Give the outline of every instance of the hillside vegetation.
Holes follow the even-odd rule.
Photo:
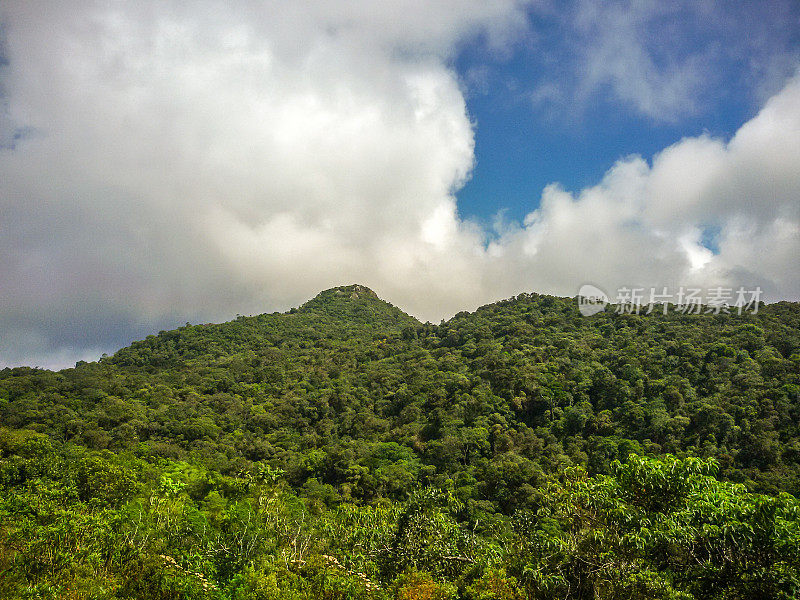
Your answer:
[[[329,289],[297,309],[159,333],[103,359],[58,372],[26,368],[0,370],[0,598],[227,598],[615,598],[795,598],[800,588],[800,303],[762,304],[756,314],[615,314],[581,317],[574,300],[527,293],[436,324],[419,322],[360,285]]]

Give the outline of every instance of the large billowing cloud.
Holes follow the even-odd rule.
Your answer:
[[[487,246],[486,232],[459,217],[454,194],[469,176],[473,159],[473,131],[458,78],[448,64],[459,44],[482,35],[489,47],[504,49],[526,26],[525,12],[517,2],[394,2],[388,5],[366,1],[343,3],[252,3],[202,2],[183,9],[164,2],[116,3],[4,4],[7,65],[0,67],[0,84],[7,109],[0,120],[0,260],[0,364],[35,363],[56,367],[109,350],[161,327],[287,308],[332,285],[360,282],[419,317],[434,320],[516,292],[533,290],[573,296],[582,282],[593,281],[610,289],[622,285],[761,285],[771,298],[800,298],[794,259],[800,254],[800,80],[794,79],[728,142],[704,137],[680,141],[648,163],[634,156],[615,165],[600,184],[574,195],[551,185],[523,224],[502,229]],[[710,230],[716,233],[716,255],[700,243]]]

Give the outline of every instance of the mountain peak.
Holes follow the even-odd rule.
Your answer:
[[[359,299],[375,299],[380,300],[377,294],[372,290],[366,286],[358,284],[350,284],[352,285],[339,286],[320,292],[314,300],[328,298],[343,298],[356,300]]]
[[[300,314],[322,314],[335,317],[336,319],[367,324],[371,327],[377,326],[382,327],[400,325],[419,325],[418,321],[394,306],[390,303],[383,300],[372,290],[366,286],[358,284],[339,286],[325,290],[298,308],[296,312]]]

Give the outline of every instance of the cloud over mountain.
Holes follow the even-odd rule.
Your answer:
[[[459,217],[454,194],[470,175],[474,154],[473,124],[467,112],[461,83],[450,63],[460,43],[480,36],[489,49],[507,48],[529,25],[521,2],[476,2],[417,3],[286,4],[201,2],[189,9],[157,1],[123,5],[86,2],[34,7],[22,1],[4,5],[6,65],[0,67],[0,82],[7,106],[0,153],[0,362],[58,365],[122,345],[126,340],[165,326],[288,308],[333,285],[359,280],[415,316],[434,320],[522,290],[573,295],[584,280],[606,285],[761,285],[770,298],[800,298],[800,285],[793,262],[800,253],[800,79],[795,78],[728,142],[707,136],[683,139],[648,162],[634,156],[618,162],[598,185],[572,194],[552,184],[523,224],[509,225],[490,239],[478,225]],[[701,243],[713,231],[715,253]]]

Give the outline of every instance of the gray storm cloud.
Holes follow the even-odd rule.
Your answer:
[[[706,137],[684,139],[647,162],[634,156],[618,162],[598,185],[572,195],[554,184],[544,190],[540,206],[521,224],[509,226],[488,244],[485,230],[459,217],[454,194],[470,175],[474,157],[473,130],[458,77],[448,64],[460,42],[483,34],[492,48],[503,49],[527,28],[524,8],[517,2],[396,2],[389,6],[368,2],[330,3],[197,3],[190,10],[166,2],[114,3],[3,4],[7,63],[0,74],[6,109],[0,130],[9,132],[0,152],[0,363],[65,366],[164,327],[288,308],[333,285],[360,281],[421,319],[438,319],[517,292],[534,290],[572,296],[585,280],[607,286],[692,284],[761,285],[772,299],[800,297],[795,261],[800,252],[800,80],[792,79],[730,142]],[[716,255],[700,243],[709,226],[718,232]]]

